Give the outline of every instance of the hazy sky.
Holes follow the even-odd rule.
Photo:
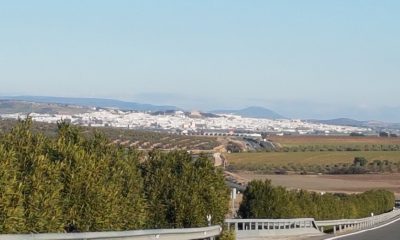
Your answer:
[[[189,1],[110,0],[26,1],[10,0],[0,2],[0,95],[34,95],[88,97],[102,97],[159,104],[173,104],[180,107],[208,109],[225,108],[236,108],[253,105],[270,107],[287,115],[305,116],[313,110],[317,116],[326,106],[331,106],[332,112],[320,113],[321,117],[339,114],[351,116],[352,109],[365,110],[400,106],[400,1],[368,0],[296,1],[237,1],[231,0]]]

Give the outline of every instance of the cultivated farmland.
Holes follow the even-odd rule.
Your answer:
[[[268,140],[281,144],[282,146],[319,145],[328,145],[332,146],[343,145],[383,145],[400,144],[400,137],[391,137],[393,138],[385,137],[371,136],[361,137],[339,136],[301,136],[289,135],[287,136],[270,136]]]
[[[266,153],[262,152],[246,153],[240,153],[228,154],[226,155],[230,164],[238,167],[239,168],[245,168],[254,167],[255,170],[260,167],[268,165],[271,166],[304,165],[312,165],[316,164],[320,165],[341,164],[351,164],[355,157],[364,157],[370,161],[379,159],[380,160],[400,161],[400,152],[392,151],[349,151],[347,152],[274,152]]]
[[[361,137],[337,136],[271,136],[268,140],[278,146],[274,151],[260,152],[247,152],[226,154],[229,166],[229,170],[238,171],[240,170],[253,171],[260,173],[281,173],[292,172],[305,174],[306,173],[350,174],[355,173],[380,172],[398,172],[400,169],[400,138],[396,137],[379,137],[375,136]],[[355,158],[362,158],[362,163],[355,162]]]
[[[260,180],[271,179],[273,185],[286,187],[290,189],[303,189],[320,192],[333,192],[356,193],[362,192],[376,188],[381,188],[393,191],[396,195],[397,199],[400,199],[400,174],[396,173],[390,174],[368,174],[346,175],[277,175],[255,174],[251,172],[242,171],[238,173],[241,178],[242,182],[247,182],[253,180]]]

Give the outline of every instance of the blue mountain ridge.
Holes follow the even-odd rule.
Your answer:
[[[53,103],[74,105],[90,107],[111,108],[117,108],[123,110],[149,111],[151,111],[179,110],[179,108],[172,106],[164,105],[160,106],[149,104],[143,104],[139,103],[116,100],[111,99],[93,98],[81,98],[59,97],[35,96],[8,96],[6,97],[0,97],[0,99],[15,100],[31,102],[44,103]]]

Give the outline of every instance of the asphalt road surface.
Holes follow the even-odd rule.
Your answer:
[[[369,231],[345,237],[339,238],[341,240],[400,240],[400,220],[397,221],[384,227]]]

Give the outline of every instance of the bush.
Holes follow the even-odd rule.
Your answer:
[[[236,238],[234,230],[227,231],[229,230],[224,229],[221,234],[217,239],[220,240],[235,240]]]
[[[364,157],[355,157],[353,163],[356,166],[361,167],[359,166],[363,167],[366,166],[368,162],[366,158]]]
[[[239,208],[238,214],[243,218],[294,218],[313,217],[318,220],[350,218],[361,218],[370,216],[370,213],[379,214],[390,211],[394,206],[395,198],[393,193],[383,189],[372,190],[359,194],[335,194],[327,193],[322,195],[318,193],[301,190],[299,191],[289,191],[282,187],[276,187],[272,185],[270,180],[262,181],[256,180],[250,182],[243,194],[243,200]]]
[[[144,181],[146,198],[150,207],[148,228],[179,228],[186,227],[207,226],[207,221],[206,216],[212,213],[212,224],[223,224],[225,215],[228,211],[229,197],[229,190],[225,183],[223,175],[221,171],[215,168],[210,160],[203,155],[194,160],[187,152],[177,151],[168,153],[156,152],[150,152],[148,160],[141,164],[141,170]]]
[[[153,152],[148,156],[135,150],[112,144],[103,134],[83,135],[80,129],[62,122],[58,123],[58,135],[52,139],[31,131],[32,120],[28,119],[21,122],[8,133],[0,137],[0,233],[82,232],[91,231],[130,230],[161,226],[198,227],[207,225],[206,215],[213,212],[213,223],[221,223],[228,210],[229,192],[225,184],[222,173],[214,168],[210,160],[205,156],[194,159],[184,151],[179,151],[167,153]],[[154,216],[161,220],[155,223]]]

